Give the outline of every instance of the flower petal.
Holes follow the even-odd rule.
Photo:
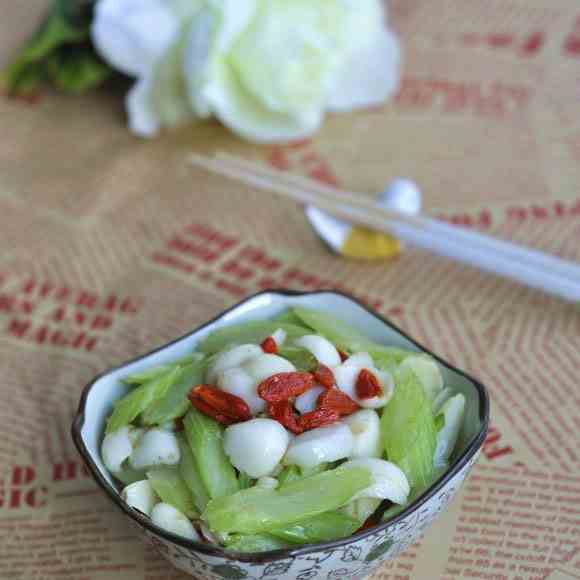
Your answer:
[[[339,112],[377,105],[382,103],[398,89],[400,76],[400,46],[397,38],[390,30],[386,29],[377,36],[376,42],[353,51],[343,67],[339,76],[340,82],[335,88],[328,102],[328,110]]]
[[[101,0],[97,3],[91,29],[91,36],[96,49],[106,61],[118,70],[132,76],[140,76],[146,74],[156,60],[162,55],[177,33],[179,26],[178,20],[161,0]]]
[[[232,70],[226,62],[222,60],[215,65],[213,82],[204,89],[205,96],[213,112],[224,124],[244,137],[257,142],[268,143],[301,139],[312,135],[319,127],[323,117],[322,110],[311,110],[292,115],[273,112],[263,108],[254,96],[249,94],[241,84]]]

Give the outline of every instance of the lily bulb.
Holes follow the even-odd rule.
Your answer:
[[[193,540],[200,541],[200,536],[196,531],[191,522],[183,513],[169,504],[165,503],[157,503],[154,507],[151,513],[151,519],[154,524],[165,530],[180,536]]]
[[[316,428],[299,435],[292,440],[285,457],[285,463],[298,465],[303,468],[310,468],[326,462],[330,462],[349,457],[352,453],[353,443],[353,437],[350,429],[346,424],[339,423],[328,426]]]
[[[122,469],[124,463],[130,456],[137,441],[143,433],[143,429],[137,429],[131,426],[126,426],[106,435],[101,446],[101,454],[104,464],[111,473],[119,473]]]
[[[130,458],[130,464],[133,469],[143,469],[158,465],[178,465],[181,456],[177,437],[174,433],[163,429],[156,428],[146,431],[139,441]]]
[[[403,471],[396,465],[388,461],[376,458],[365,458],[363,459],[355,459],[348,461],[340,466],[341,469],[354,468],[365,468],[370,471],[372,478],[372,484],[367,488],[359,492],[353,499],[367,498],[386,499],[398,504],[406,504],[410,491],[410,487],[407,479]]]
[[[151,484],[148,480],[142,480],[133,483],[127,486],[122,490],[121,495],[127,504],[145,514],[146,515],[150,516],[152,509],[159,500]]]
[[[341,361],[340,356],[335,346],[329,341],[323,337],[316,335],[305,335],[295,340],[294,345],[307,349],[316,358],[318,362],[329,367],[333,367],[339,365]]]
[[[259,418],[229,426],[224,432],[224,449],[234,467],[253,478],[260,478],[270,475],[278,465],[286,452],[290,440],[290,436],[284,427],[275,420],[264,418]]]

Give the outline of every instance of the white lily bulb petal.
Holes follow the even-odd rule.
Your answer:
[[[432,358],[418,355],[418,356],[413,355],[404,359],[400,366],[401,369],[411,369],[420,381],[429,400],[432,401],[442,389],[444,385],[442,375],[438,364]]]
[[[180,459],[180,451],[177,436],[173,433],[159,428],[155,428],[147,431],[139,441],[130,458],[130,464],[133,469],[142,469],[153,466],[160,465],[176,465]]]
[[[263,476],[257,479],[255,486],[262,489],[271,490],[276,489],[279,485],[278,480],[274,477]]]
[[[106,435],[101,446],[101,455],[104,463],[108,470],[113,473],[120,471],[124,462],[129,458],[133,450],[133,445],[130,434],[133,428],[129,426],[126,426]]]
[[[136,427],[129,426],[129,438],[133,447],[134,448],[137,444],[146,431],[144,428]]]
[[[370,471],[372,478],[372,484],[367,488],[357,493],[354,499],[366,498],[387,499],[394,503],[401,504],[406,503],[410,491],[410,487],[407,479],[403,471],[396,465],[388,461],[376,458],[363,458],[348,461],[340,466],[340,469],[355,468],[364,468]]]
[[[349,111],[355,109],[380,105],[386,101],[399,88],[401,61],[400,47],[397,37],[387,28],[375,35],[373,43],[354,50],[343,64],[338,77],[339,81],[334,87],[329,96],[328,109],[335,112]]]
[[[234,367],[225,370],[218,373],[216,383],[219,388],[224,391],[237,396],[244,400],[248,405],[252,414],[254,415],[265,410],[266,406],[265,402],[257,393],[256,387],[257,383],[253,376],[248,373],[243,367]]]
[[[439,391],[435,397],[432,402],[432,411],[435,416],[440,412],[443,405],[446,401],[450,399],[453,393],[453,389],[449,387],[445,387],[440,391]]]
[[[127,486],[122,490],[121,495],[123,499],[127,504],[136,509],[149,516],[154,506],[159,500],[149,480],[142,480],[133,483]]]
[[[295,399],[294,404],[295,408],[302,414],[315,410],[317,403],[318,397],[327,389],[323,388],[325,387],[315,386],[310,389]]]
[[[382,194],[380,195],[378,200],[380,205],[393,210],[412,215],[416,215],[420,213],[422,202],[422,195],[420,190],[416,183],[408,179],[400,178],[396,178],[389,183]]]
[[[278,329],[272,333],[272,337],[278,347],[281,347],[284,343],[286,341],[287,335],[286,331],[281,328]]]
[[[238,366],[251,358],[258,356],[262,354],[262,350],[258,345],[252,344],[243,344],[223,351],[218,354],[213,362],[207,372],[207,381],[212,384],[216,381],[218,375],[221,371]]]
[[[91,27],[91,37],[96,49],[103,58],[115,68],[131,76],[141,76],[147,73],[164,52],[178,33],[179,21],[167,6],[166,2],[159,0],[100,0],[96,3],[94,16]]]
[[[151,513],[151,519],[154,524],[165,530],[180,536],[193,540],[200,540],[200,537],[189,519],[180,511],[169,504],[161,502],[155,505]]]
[[[361,498],[359,499],[353,500],[341,508],[339,510],[352,518],[360,522],[365,522],[377,509],[382,502],[382,499],[370,498]]]
[[[330,462],[349,457],[352,453],[353,437],[350,429],[346,424],[339,423],[310,430],[295,437],[290,444],[285,459],[286,464],[295,464],[303,468],[310,468],[325,462]]]
[[[392,396],[394,389],[394,381],[392,375],[387,371],[380,371],[373,367],[360,367],[352,364],[348,365],[343,364],[333,369],[336,385],[359,405],[364,408],[370,408],[375,409],[385,406]],[[376,397],[365,399],[359,398],[356,391],[356,385],[361,368],[365,368],[375,375],[382,389],[382,395]]]
[[[296,369],[292,363],[286,359],[277,355],[264,353],[261,354],[246,361],[242,364],[242,368],[252,376],[256,382],[256,387],[263,381],[272,375],[284,372],[294,372]]]
[[[285,428],[275,420],[263,418],[255,419],[229,426],[224,432],[224,449],[233,465],[239,470],[244,472],[253,478],[259,478],[271,474],[279,463],[286,452],[290,438]]]
[[[374,367],[374,362],[372,358],[368,352],[357,352],[346,359],[342,364],[345,366],[355,366],[359,368],[369,368],[369,369]]]
[[[444,416],[445,421],[444,425],[437,435],[437,444],[434,456],[434,464],[436,467],[445,465],[449,459],[454,449],[463,424],[466,400],[464,394],[457,394],[444,403],[441,410]]]
[[[334,345],[324,337],[317,335],[305,335],[295,340],[294,344],[303,348],[311,352],[313,356],[317,359],[319,363],[323,364],[329,367],[333,367],[340,365],[341,361],[339,353]]]
[[[345,418],[344,421],[350,428],[353,436],[353,448],[351,456],[355,458],[374,457],[381,458],[383,447],[380,429],[380,420],[377,412],[372,409],[362,409]]]

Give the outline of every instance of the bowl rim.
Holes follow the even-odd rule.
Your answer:
[[[486,388],[480,381],[446,361],[422,345],[386,318],[374,311],[357,299],[345,292],[329,289],[322,289],[314,291],[301,291],[286,289],[268,289],[253,294],[225,309],[211,319],[192,330],[152,350],[104,371],[95,376],[82,390],[78,408],[71,427],[72,439],[79,453],[96,482],[117,507],[138,524],[152,533],[172,543],[187,549],[234,561],[260,564],[341,547],[375,534],[386,531],[417,510],[429,500],[466,466],[482,446],[488,431],[490,408],[489,396]],[[251,553],[230,551],[212,544],[193,541],[174,534],[154,525],[148,517],[133,509],[122,500],[119,492],[103,477],[85,444],[81,433],[85,422],[86,407],[89,393],[98,381],[103,377],[163,350],[180,341],[195,334],[218,321],[232,311],[260,296],[275,295],[288,297],[317,295],[320,294],[333,294],[345,298],[358,306],[409,341],[424,353],[428,354],[445,367],[461,375],[473,384],[478,394],[481,429],[448,470],[406,508],[387,522],[376,525],[346,538],[299,547]]]

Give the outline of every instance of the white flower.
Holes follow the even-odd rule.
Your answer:
[[[382,0],[229,0],[98,0],[92,30],[92,37],[97,50],[115,68],[138,79],[126,101],[131,129],[140,136],[153,136],[163,127],[171,127],[193,119],[213,116],[244,137],[261,143],[308,137],[318,129],[326,111],[345,111],[381,103],[396,90],[399,76],[399,44],[386,26]]]

